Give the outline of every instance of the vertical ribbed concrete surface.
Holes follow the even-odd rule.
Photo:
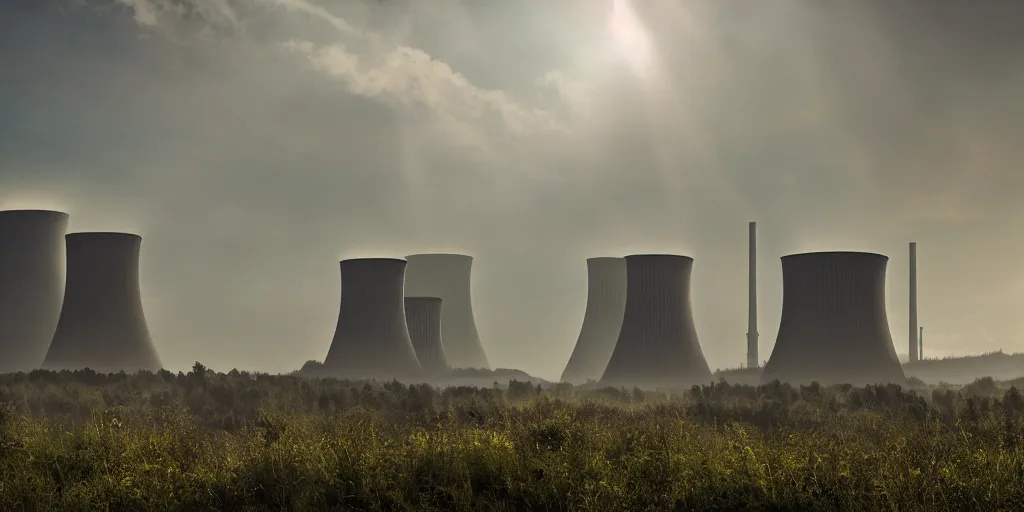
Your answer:
[[[406,297],[404,301],[406,319],[410,336],[416,355],[425,374],[433,376],[444,374],[450,369],[446,357],[443,345],[442,324],[443,300],[436,297]]]
[[[887,320],[885,293],[887,257],[879,254],[852,252],[822,252],[789,255],[782,258],[783,282],[783,305],[778,337],[762,376],[762,383],[778,380],[796,385],[816,381],[823,385],[847,383],[860,386],[875,383],[905,383],[905,377],[894,348]]]
[[[53,370],[90,368],[98,372],[159,370],[161,365],[147,326],[141,299],[139,273],[141,237],[133,234],[87,232],[66,235],[67,277],[63,303],[58,324],[44,362],[44,368]]]
[[[0,373],[32,370],[40,367],[55,330],[60,313],[64,283],[64,238],[69,216],[63,212],[40,210],[0,210]]]
[[[325,368],[341,378],[362,379],[413,379],[421,377],[421,369],[412,344],[407,326],[403,293],[406,264],[405,260],[385,258],[365,258],[340,261],[341,283],[341,298],[336,330],[324,364]]]
[[[600,379],[607,365],[616,344],[622,323],[626,300],[626,262],[624,258],[608,257],[587,258],[588,282],[587,300],[583,323],[574,349],[561,377],[561,381],[581,385],[591,379],[596,380]]]
[[[633,255],[625,257],[627,274],[627,293],[622,326],[613,352],[600,383],[617,386],[670,387],[682,387],[712,382],[712,375],[701,349],[693,319],[690,300],[690,281],[693,258],[675,255]]]
[[[452,368],[491,368],[481,344],[474,317],[471,296],[471,276],[473,257],[459,254],[417,254],[407,256],[408,266],[405,295],[410,296],[421,296],[438,297],[443,300],[442,323],[442,333],[447,359]]]

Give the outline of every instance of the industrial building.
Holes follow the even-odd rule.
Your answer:
[[[0,373],[32,370],[40,367],[46,354],[60,315],[64,281],[64,237],[68,222],[68,215],[62,212],[43,210],[0,210]]]
[[[438,297],[443,300],[442,323],[442,335],[447,359],[452,368],[490,368],[486,355],[480,341],[474,317],[471,296],[471,273],[473,260],[471,256],[459,254],[438,254],[418,254],[407,256],[408,266],[405,292],[406,296],[423,296]]]
[[[712,382],[712,374],[701,349],[693,319],[690,298],[690,288],[693,259],[685,256],[660,254],[626,256],[626,299],[621,329],[611,356],[600,382],[608,385],[654,387],[684,387]]]
[[[43,364],[43,368],[52,370],[89,368],[98,372],[107,373],[120,371],[159,370],[161,365],[147,326],[140,293],[139,268],[142,237],[134,234],[103,232],[70,233],[66,237],[66,286],[58,323]]]
[[[588,287],[586,307],[582,326],[576,344],[560,380],[579,385],[588,381],[600,379],[607,365],[616,344],[622,323],[626,300],[626,260],[618,257],[596,257],[587,259]]]
[[[885,296],[885,283],[888,258],[884,255],[859,252],[819,252],[789,255],[782,258],[783,284],[783,305],[777,340],[762,375],[762,382],[767,383],[777,380],[795,385],[816,382],[825,385],[846,383],[858,386],[877,383],[905,383],[904,374],[894,348],[887,319]]]
[[[361,258],[340,261],[341,285],[341,298],[336,330],[324,363],[324,369],[337,377],[355,379],[404,380],[417,379],[423,374],[411,341],[406,319],[403,290],[407,261],[401,259],[381,258]]]
[[[433,376],[442,375],[450,370],[444,350],[442,332],[442,313],[444,305],[442,299],[435,297],[406,297],[404,300],[406,320],[411,341],[421,367],[426,375]]]

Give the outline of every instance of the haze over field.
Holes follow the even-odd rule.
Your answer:
[[[0,208],[59,208],[71,213],[71,230],[127,230],[142,233],[142,293],[153,338],[167,367],[184,370],[197,360],[215,369],[292,370],[327,353],[338,312],[338,258],[455,250],[475,255],[474,310],[490,363],[554,380],[563,371],[582,321],[586,296],[586,257],[667,251],[694,256],[693,313],[710,367],[736,367],[745,354],[747,221],[759,222],[761,359],[770,355],[781,307],[780,255],[809,250],[869,250],[889,255],[889,321],[898,353],[907,351],[907,241],[918,241],[919,312],[927,355],[1024,350],[1024,271],[1021,267],[1024,178],[1024,2],[1017,0],[818,1],[606,0],[431,1],[195,0],[10,0],[0,3]]]

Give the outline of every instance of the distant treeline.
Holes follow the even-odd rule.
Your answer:
[[[258,419],[263,409],[303,414],[343,412],[354,407],[431,420],[439,415],[466,414],[483,418],[505,407],[538,400],[595,403],[607,406],[672,405],[683,417],[708,421],[742,420],[763,429],[787,424],[807,408],[828,412],[873,409],[922,421],[935,418],[952,421],[972,408],[989,408],[1006,395],[1010,401],[1024,386],[1024,379],[1000,382],[985,377],[963,387],[921,387],[909,390],[894,385],[857,388],[848,385],[825,388],[816,384],[795,387],[776,383],[765,386],[735,385],[724,381],[675,393],[621,388],[574,387],[566,382],[547,386],[514,380],[490,387],[410,385],[397,382],[357,381],[235,371],[216,373],[197,362],[191,372],[151,372],[103,374],[89,370],[56,372],[39,370],[26,373],[0,375],[0,403],[21,414],[80,422],[90,419],[94,411],[118,408],[147,409],[182,406],[206,426],[232,430]]]
[[[908,379],[908,386],[914,388],[925,388],[931,386],[966,385],[980,378],[989,377],[998,380],[1007,381],[1024,378],[1024,354],[1020,353],[1008,354],[1001,351],[965,356],[949,356],[941,358],[931,358],[903,364],[904,372]],[[730,368],[716,370],[715,377],[734,383],[756,385],[760,383],[761,375],[761,368]]]

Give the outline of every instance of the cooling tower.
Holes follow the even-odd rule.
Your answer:
[[[346,259],[340,262],[341,282],[341,298],[336,330],[324,364],[325,369],[340,377],[353,379],[406,380],[421,377],[421,369],[412,344],[406,320],[403,292],[406,264],[405,260],[384,258]]]
[[[405,292],[407,296],[429,296],[443,298],[442,335],[447,359],[452,368],[490,368],[488,361],[480,341],[474,318],[471,297],[471,271],[473,260],[471,256],[456,254],[419,254],[407,256],[408,268]]]
[[[712,382],[712,374],[702,352],[693,320],[690,299],[690,282],[693,258],[675,255],[626,255],[627,289],[623,320],[615,347],[601,379],[602,384],[619,386],[670,387],[681,387]]]
[[[434,297],[405,297],[404,302],[406,320],[411,341],[420,365],[426,374],[435,376],[446,373],[450,369],[446,357],[443,345],[442,330],[442,318],[443,304],[442,299]]]
[[[0,210],[0,373],[27,371],[40,367],[54,333],[60,313],[63,289],[64,236],[69,216],[62,212],[39,210]]]
[[[591,379],[597,380],[601,377],[614,349],[622,323],[626,299],[626,263],[623,258],[607,257],[587,258],[588,280],[588,290],[587,301],[582,328],[571,356],[561,377],[561,381],[581,385]]]
[[[816,381],[823,385],[848,383],[859,386],[876,383],[904,383],[905,377],[894,348],[887,320],[885,301],[885,285],[887,257],[879,254],[851,252],[822,252],[790,255],[782,258],[783,282],[783,304],[778,337],[762,376],[762,383],[778,380],[796,385]]]
[[[139,260],[142,239],[139,235],[119,233],[85,232],[66,235],[66,257],[67,265],[65,293],[58,324],[42,367],[53,370],[90,368],[101,373],[122,371],[133,372],[143,369],[153,371],[159,370],[161,365],[149,333],[141,300],[139,276]]]

